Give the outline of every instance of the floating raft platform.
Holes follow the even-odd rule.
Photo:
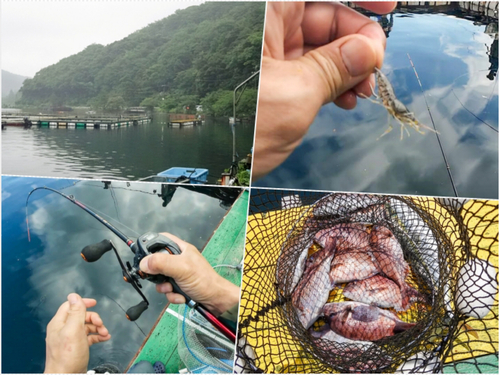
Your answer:
[[[145,124],[152,120],[148,117],[142,117],[138,118],[127,118],[111,120],[112,119],[74,119],[70,120],[64,119],[59,120],[55,119],[48,120],[46,119],[33,122],[33,125],[43,128],[75,128],[98,129],[110,129]]]
[[[33,126],[36,126],[40,128],[60,128],[73,129],[77,128],[86,129],[110,129],[122,127],[133,126],[149,123],[152,118],[145,116],[135,116],[120,118],[116,117],[98,118],[61,118],[51,117],[53,118],[34,116],[26,116]],[[2,118],[2,126],[24,126],[25,124],[23,118],[11,119]]]
[[[196,126],[202,125],[203,120],[189,119],[184,119],[182,120],[172,120],[169,122],[169,126],[174,127]]]

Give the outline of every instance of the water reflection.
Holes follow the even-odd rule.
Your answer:
[[[471,20],[443,14],[431,14],[427,7],[424,14],[407,10],[378,20],[390,35],[387,43],[386,56],[382,70],[393,84],[396,96],[412,111],[420,122],[432,128],[433,121],[439,133],[439,139],[429,131],[424,137],[412,131],[411,137],[400,141],[399,125],[392,119],[396,129],[376,142],[387,126],[387,110],[366,100],[359,100],[355,110],[345,111],[332,104],[326,105],[321,109],[304,140],[287,161],[270,174],[253,185],[259,186],[405,194],[441,195],[454,196],[452,184],[456,186],[459,197],[498,198],[498,83],[496,77],[498,61],[498,23],[490,18],[476,17]],[[421,89],[409,59],[413,62],[422,85]],[[443,152],[448,162],[444,161]]]
[[[379,23],[383,30],[386,36],[386,38],[388,38],[392,29],[394,23],[393,18],[394,13],[392,13],[388,15],[377,15],[376,18],[377,22]]]
[[[226,211],[220,199],[179,187],[165,208],[163,204],[161,184],[114,182],[107,188],[100,182],[8,177],[4,176],[2,181],[2,372],[30,373],[43,371],[45,356],[45,333],[46,325],[70,292],[97,299],[98,303],[94,310],[101,315],[112,336],[111,341],[90,347],[90,368],[104,362],[114,363],[123,371],[135,354],[166,305],[165,297],[157,293],[151,283],[143,282],[143,291],[151,305],[135,323],[129,322],[124,315],[124,311],[142,300],[131,286],[123,282],[120,268],[113,254],[107,254],[96,263],[85,263],[79,253],[83,247],[107,238],[113,241],[124,260],[132,260],[132,254],[127,246],[95,219],[57,194],[39,190],[30,197],[29,214],[31,242],[28,242],[25,219],[25,201],[30,190],[37,186],[48,186],[75,196],[133,239],[146,231],[169,231],[202,249]]]
[[[224,169],[230,167],[232,160],[232,133],[227,119],[207,120],[204,126],[176,128],[167,126],[167,116],[158,114],[152,123],[138,126],[108,130],[90,129],[62,129],[34,128],[27,130],[10,127],[2,133],[2,173],[9,174],[40,176],[85,178],[104,177],[120,177],[133,180],[153,175],[172,167],[195,167],[209,169],[209,183],[215,183]],[[242,158],[248,154],[253,144],[254,122],[237,124],[236,151]]]
[[[498,23],[493,22],[486,27],[485,33],[489,34],[493,39],[491,46],[487,49],[487,54],[489,58],[490,67],[488,68],[489,72],[487,76],[488,79],[493,80],[495,79],[498,69]]]

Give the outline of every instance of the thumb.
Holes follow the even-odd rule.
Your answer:
[[[360,34],[356,34],[340,38],[331,43],[310,51],[298,60],[309,69],[313,85],[312,85],[322,96],[324,104],[335,100],[345,92],[353,88],[367,78],[373,72],[375,67],[381,67],[383,61],[384,51],[384,45],[378,40],[372,39]]]
[[[184,273],[184,268],[185,264],[180,255],[172,255],[164,253],[154,253],[156,254],[149,255],[142,259],[140,263],[140,269],[144,272],[151,274],[162,274],[171,277],[175,279]]]
[[[69,308],[67,317],[66,324],[69,329],[80,329],[84,326],[86,317],[86,306],[84,301],[77,293],[72,293],[68,295]]]

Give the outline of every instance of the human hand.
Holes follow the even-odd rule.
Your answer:
[[[47,326],[46,345],[46,354],[45,373],[86,373],[89,359],[89,347],[95,343],[107,341],[111,338],[99,315],[95,312],[87,312],[86,309],[95,306],[97,302],[93,299],[82,298],[76,293],[68,294],[68,301],[62,304],[52,319]]]
[[[374,68],[382,65],[386,40],[385,34],[379,24],[340,3],[268,2],[267,7],[264,44],[259,92],[259,102],[252,176],[254,180],[264,176],[283,162],[300,143],[322,105],[333,101],[338,106],[345,109],[353,109],[356,105],[356,96],[371,96],[370,83],[374,88]],[[382,14],[393,10],[397,2],[366,2],[359,5],[374,12]]]
[[[214,315],[220,315],[234,306],[239,302],[239,288],[215,272],[213,268],[197,249],[192,245],[169,233],[161,233],[176,242],[181,250],[181,254],[177,255],[173,255],[164,253],[156,253],[143,258],[140,264],[140,269],[149,274],[162,274],[173,278],[182,291],[195,301],[201,303],[211,311]],[[176,304],[182,304],[186,302],[185,298],[181,295],[173,292],[172,284],[168,283],[156,285],[157,291],[165,294],[169,302]]]

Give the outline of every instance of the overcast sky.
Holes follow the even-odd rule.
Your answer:
[[[55,63],[64,58],[77,53],[94,43],[106,45],[123,38],[149,24],[173,14],[176,10],[203,3],[205,1],[127,0],[114,1],[106,0],[37,0],[33,1],[1,0],[1,68],[15,74],[32,77],[41,69]]]

